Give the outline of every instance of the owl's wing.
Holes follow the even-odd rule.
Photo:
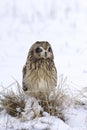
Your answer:
[[[53,77],[54,75],[53,79],[55,80],[55,86],[57,86],[57,70],[54,64],[53,71]]]
[[[27,87],[24,82],[24,78],[26,74],[26,64],[23,68],[23,82],[22,80],[23,90],[26,91],[27,91]]]
[[[23,73],[23,79],[25,77],[26,73],[26,66],[25,64],[22,71]]]

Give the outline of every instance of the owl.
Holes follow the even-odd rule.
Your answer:
[[[49,95],[53,89],[57,86],[57,72],[54,61],[54,57],[53,53],[52,48],[49,42],[45,41],[38,41],[34,43],[31,47],[28,54],[26,62],[23,68],[23,90],[28,92],[30,95],[31,96],[36,97],[34,98],[38,98],[38,96],[41,92],[41,94],[45,94]]]

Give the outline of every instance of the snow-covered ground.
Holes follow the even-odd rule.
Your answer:
[[[87,106],[80,106],[74,107],[72,106],[66,109],[65,108],[64,114],[65,118],[65,122],[58,118],[59,117],[54,116],[50,116],[48,113],[44,112],[43,113],[43,117],[37,116],[34,118],[34,112],[39,110],[42,109],[38,106],[37,101],[34,102],[34,106],[33,106],[31,110],[31,105],[31,101],[28,101],[28,99],[26,105],[25,110],[27,111],[23,112],[22,117],[19,118],[15,117],[11,117],[10,114],[9,116],[5,110],[4,110],[0,112],[0,130],[87,130]],[[36,111],[31,111],[33,110],[32,109],[35,110]]]
[[[87,0],[42,0],[38,1],[32,0],[0,0],[0,85],[6,87],[10,84],[16,79],[21,85],[22,77],[22,68],[25,62],[29,48],[35,41],[40,40],[46,40],[50,42],[53,48],[55,58],[55,62],[58,72],[58,77],[62,74],[67,77],[67,81],[69,85],[70,88],[79,89],[87,86],[87,32]],[[81,130],[87,130],[87,126],[86,128],[84,123],[86,119],[85,114],[85,110],[80,109],[77,111],[78,110],[73,111],[75,112],[68,122],[68,126],[69,125],[76,128],[72,130],[80,130],[80,126]],[[55,117],[51,118],[53,119],[46,119],[46,121],[51,120],[53,126],[49,129],[62,130],[69,130],[65,123],[64,125],[67,127],[62,128],[58,127],[60,123],[61,125],[59,126],[63,126],[61,121]],[[85,117],[83,122],[82,122],[82,121],[78,122],[74,120],[73,117],[79,120],[78,118],[84,119],[80,117],[82,115]],[[41,130],[38,126],[37,124],[36,127],[32,130]],[[1,119],[0,124],[4,125],[2,120],[3,120],[2,116],[0,116]],[[77,114],[77,118],[73,116]],[[45,120],[45,119],[40,119],[37,121],[41,120]],[[80,123],[84,124],[82,127]],[[3,130],[7,128],[6,127],[4,128],[3,126]],[[4,120],[6,120],[6,117],[4,117]],[[74,121],[74,125],[73,123],[70,123]]]

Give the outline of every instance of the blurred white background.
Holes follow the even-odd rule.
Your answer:
[[[71,87],[76,86],[77,88],[82,87],[87,87],[87,0],[4,0],[0,0],[0,85],[7,86],[14,81],[13,77],[14,78],[21,84],[22,80],[22,68],[25,63],[27,55],[28,52],[30,47],[35,41],[40,40],[46,40],[50,42],[53,48],[55,58],[55,62],[58,72],[58,76],[62,75],[67,76],[68,82],[69,82]]]

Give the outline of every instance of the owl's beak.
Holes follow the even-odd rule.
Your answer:
[[[47,52],[45,52],[45,59],[47,56]]]

